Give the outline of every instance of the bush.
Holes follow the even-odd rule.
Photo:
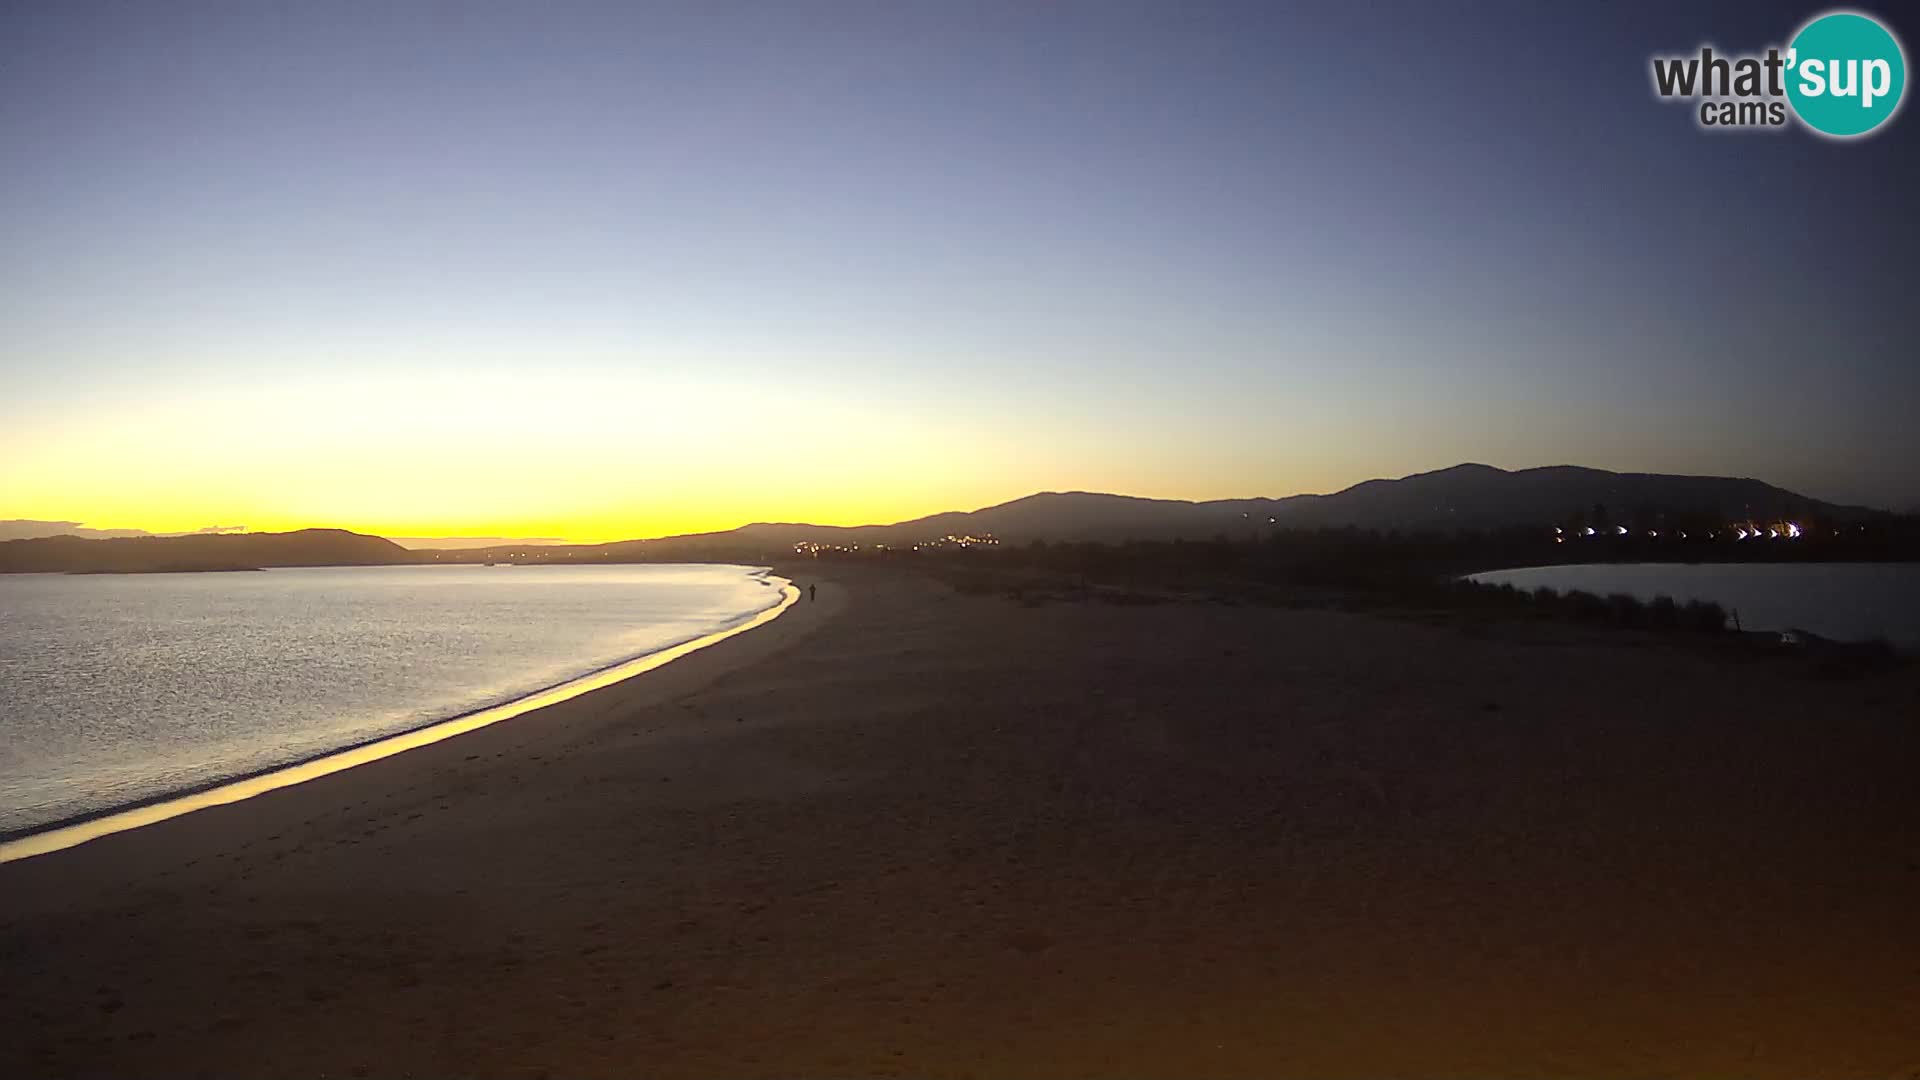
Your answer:
[[[1607,603],[1598,596],[1592,593],[1577,589],[1568,591],[1562,600],[1573,617],[1582,621],[1602,622],[1609,617],[1609,609]]]
[[[1611,593],[1606,598],[1606,603],[1612,618],[1622,626],[1640,626],[1644,621],[1645,605],[1634,596],[1624,593]]]
[[[1679,612],[1681,625],[1687,629],[1701,632],[1716,633],[1724,632],[1727,627],[1727,612],[1720,604],[1693,599],[1689,601]]]
[[[1676,627],[1679,623],[1679,607],[1671,596],[1659,595],[1646,605],[1645,614],[1648,625],[1664,629]]]

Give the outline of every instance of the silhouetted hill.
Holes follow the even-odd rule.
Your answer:
[[[94,529],[73,521],[30,519],[0,519],[0,541],[16,539],[39,538],[68,535],[93,539],[117,537],[129,537],[153,535],[145,530],[135,529]]]
[[[1850,519],[1877,516],[1875,511],[1826,503],[1752,479],[1620,472],[1570,466],[1554,466],[1512,471],[1476,464],[1462,465],[1394,480],[1371,480],[1327,496],[1301,496],[1278,502],[1277,524],[1292,527],[1355,527],[1377,529],[1487,529],[1550,524],[1603,507],[1612,520],[1705,519],[1717,522],[1812,517]]]
[[[1371,480],[1333,494],[1193,502],[1075,492],[1038,494],[969,513],[947,513],[891,525],[838,528],[785,524],[755,524],[736,532],[769,543],[803,540],[840,544],[913,543],[942,536],[990,533],[1009,543],[1045,541],[1206,539],[1223,533],[1236,537],[1276,529],[1352,528],[1409,531],[1546,527],[1602,509],[1610,521],[1623,522],[1768,520],[1814,516],[1843,520],[1877,516],[1875,511],[1824,503],[1753,479],[1614,472],[1567,466],[1508,471],[1482,465],[1468,464],[1393,480]]]
[[[1210,524],[1216,532],[1224,523],[1223,511],[1210,504],[1083,492],[1041,493],[971,512],[949,512],[892,524],[850,527],[828,530],[839,538],[834,542],[907,544],[952,535],[977,535],[989,533],[1006,540],[1076,541],[1122,539],[1168,539],[1197,534],[1193,530]],[[814,526],[787,524],[754,524],[735,531],[748,536],[780,540],[797,530],[816,530]]]
[[[726,531],[597,545],[540,548],[511,545],[488,549],[419,553],[434,561],[754,561],[790,550],[797,543],[905,547],[951,536],[993,535],[1003,543],[1207,539],[1222,535],[1238,539],[1275,530],[1341,528],[1406,532],[1546,528],[1600,512],[1612,523],[1650,525],[1816,518],[1841,521],[1880,517],[1881,512],[1825,503],[1753,479],[1611,472],[1568,465],[1510,471],[1476,463],[1390,480],[1371,480],[1332,494],[1190,502],[1083,492],[1044,492],[971,512],[948,512],[885,525],[824,526],[801,523],[757,523]]]
[[[385,539],[334,529],[309,529],[292,532],[97,539],[63,536],[0,542],[0,572],[147,573],[300,566],[377,565],[418,561],[411,553]]]
[[[1276,530],[1342,528],[1407,532],[1547,528],[1579,519],[1654,527],[1786,519],[1861,520],[1885,516],[1881,512],[1829,504],[1752,479],[1613,472],[1567,465],[1510,471],[1484,465],[1468,464],[1393,480],[1371,480],[1332,494],[1190,502],[1082,492],[1045,492],[969,512],[948,512],[891,524],[844,527],[762,522],[727,531],[592,545],[509,544],[464,550],[410,551],[383,539],[336,530],[94,540],[63,537],[0,542],[0,572],[38,570],[127,572],[309,565],[361,565],[391,563],[757,561],[791,550],[796,543],[905,547],[953,536],[993,535],[1004,543],[1246,538]]]

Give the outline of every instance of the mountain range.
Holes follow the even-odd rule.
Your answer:
[[[819,538],[834,543],[900,543],[944,536],[991,533],[1005,542],[1205,539],[1219,534],[1242,535],[1249,529],[1486,530],[1533,526],[1544,528],[1599,507],[1616,520],[1693,518],[1720,521],[1818,517],[1848,520],[1880,516],[1880,511],[1825,503],[1754,479],[1615,472],[1567,465],[1510,471],[1479,464],[1464,464],[1398,479],[1373,479],[1332,494],[1202,501],[1162,500],[1083,492],[1041,493],[972,512],[943,513],[896,524],[833,528],[795,524],[753,524],[734,531],[740,535],[771,540]]]
[[[890,524],[827,527],[802,523],[756,523],[721,532],[591,545],[533,545],[517,541],[479,548],[412,551],[384,539],[336,530],[305,530],[293,533],[87,539],[68,536],[0,542],[0,572],[40,570],[111,571],[508,560],[530,551],[543,561],[576,560],[757,559],[791,550],[795,544],[911,546],[950,536],[994,536],[1004,543],[1197,539],[1255,534],[1277,529],[1474,530],[1551,526],[1581,515],[1603,515],[1620,522],[1779,520],[1813,517],[1844,522],[1884,516],[1880,511],[1825,503],[1754,479],[1615,472],[1566,465],[1510,471],[1475,463],[1391,480],[1371,480],[1332,494],[1202,501],[1165,500],[1086,492],[1045,492],[973,511],[943,513]]]

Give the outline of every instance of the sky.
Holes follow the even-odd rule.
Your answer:
[[[1060,489],[1199,499],[1322,491],[1467,461],[1753,476],[1824,499],[1902,506],[1920,503],[1920,321],[1911,317],[1920,163],[1911,108],[1874,137],[1842,144],[1800,130],[1708,133],[1650,88],[1651,55],[1781,44],[1820,7],[1761,4],[696,3],[60,3],[0,4],[0,518],[74,520],[97,528],[345,527],[390,535],[616,538],[727,528],[754,520],[889,521]]]

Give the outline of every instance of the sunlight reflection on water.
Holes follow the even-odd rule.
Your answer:
[[[0,575],[0,772],[0,832],[22,830],[285,764],[516,699],[618,663],[735,627],[781,603],[783,583],[750,568],[723,566],[630,566],[502,569],[470,566],[297,569],[258,573],[121,576]]]

